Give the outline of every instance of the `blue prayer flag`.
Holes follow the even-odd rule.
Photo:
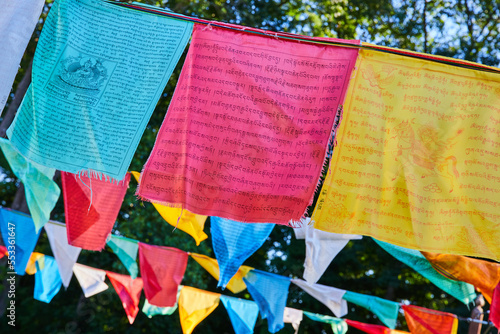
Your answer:
[[[44,258],[44,267],[42,268],[39,267],[38,260],[36,263],[37,270],[35,274],[35,282],[34,297],[35,299],[49,304],[53,297],[58,293],[60,289],[62,284],[62,280],[58,268],[57,263],[53,257],[45,255]]]
[[[252,301],[235,298],[222,295],[220,298],[227,311],[236,334],[250,334],[254,332],[254,327],[258,317],[259,309],[256,303]]]

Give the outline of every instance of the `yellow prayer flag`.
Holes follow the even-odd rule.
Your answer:
[[[181,326],[184,334],[191,334],[195,327],[209,315],[218,306],[220,299],[220,294],[210,292],[190,287],[183,286],[181,290],[178,304]]]
[[[185,209],[168,207],[160,204],[153,203],[154,206],[160,214],[170,225],[175,226],[179,229],[190,235],[195,239],[196,245],[199,245],[201,241],[205,240],[208,236],[203,231],[205,222],[208,216],[194,214]],[[138,183],[140,178],[140,173],[135,171],[130,171]],[[179,215],[181,217],[179,220]],[[179,221],[177,225],[178,218]]]
[[[361,50],[354,75],[346,99],[343,118],[337,134],[338,145],[334,150],[331,164],[313,216],[316,228],[329,232],[368,235],[384,241],[404,247],[435,252],[476,256],[500,260],[500,254],[500,199],[500,74],[484,72],[381,52]]]
[[[36,267],[36,263],[38,260],[38,265],[41,270],[44,268],[44,254],[36,252],[33,252],[30,256],[25,272],[30,275],[34,275],[37,271]]]
[[[247,273],[254,268],[247,266],[242,265],[238,270],[237,273],[233,276],[229,282],[226,287],[232,292],[236,294],[246,289],[246,286],[243,280]],[[194,253],[190,253],[191,257],[207,271],[217,280],[219,280],[219,268],[217,260],[204,255]]]

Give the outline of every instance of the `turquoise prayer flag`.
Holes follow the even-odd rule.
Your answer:
[[[45,255],[43,258],[44,264],[43,268],[40,268],[38,261],[35,264],[37,270],[35,274],[35,280],[34,297],[35,299],[49,304],[53,297],[58,293],[60,289],[62,284],[62,280],[58,268],[57,263],[53,257]]]
[[[235,298],[223,295],[222,294],[220,298],[227,311],[235,332],[237,334],[250,334],[254,332],[255,323],[256,323],[259,311],[259,309],[256,303],[252,301]]]
[[[54,0],[38,42],[33,62],[32,82],[7,133],[13,145],[23,156],[41,165],[76,174],[88,172],[117,180],[123,179],[146,126],[159,99],[191,36],[193,23],[123,7],[99,0]]]
[[[139,268],[138,270],[137,257],[139,246],[138,241],[120,236],[112,235],[107,244],[118,257],[130,274],[133,280],[138,276]]]
[[[348,329],[348,325],[347,324],[344,320],[325,315],[317,314],[304,311],[303,312],[304,316],[305,315],[309,318],[314,321],[326,323],[331,325],[332,330],[334,334],[344,334],[346,333]]]
[[[38,231],[47,223],[50,218],[50,214],[56,204],[61,192],[56,182],[52,181],[55,173],[55,169],[46,167],[29,161],[16,151],[12,146],[9,140],[0,137],[0,147],[13,172],[16,176],[23,184],[25,189],[26,201],[37,231]]]
[[[372,312],[388,327],[395,330],[397,317],[399,312],[399,303],[392,301],[373,296],[346,291],[343,297],[346,301],[353,303],[362,307]]]
[[[7,271],[10,272],[14,271],[19,275],[24,275],[27,264],[39,238],[39,232],[35,231],[35,226],[32,219],[27,215],[8,209],[0,208],[0,229],[4,243],[9,253],[9,256],[12,260],[13,266],[8,263]]]

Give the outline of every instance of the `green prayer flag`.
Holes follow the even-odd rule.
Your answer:
[[[107,244],[113,251],[118,257],[124,265],[130,274],[130,275],[134,280],[138,275],[138,266],[137,261],[138,247],[138,241],[131,239],[115,235],[111,235],[111,237]]]
[[[343,299],[349,302],[353,303],[362,307],[372,312],[388,327],[394,330],[396,326],[396,322],[399,310],[399,303],[374,296],[357,293],[346,291],[343,297]]]
[[[334,334],[344,334],[348,331],[348,327],[347,323],[343,320],[339,318],[335,318],[330,316],[313,313],[307,312],[305,311],[302,313],[312,320],[315,321],[326,323],[331,325],[332,330]]]

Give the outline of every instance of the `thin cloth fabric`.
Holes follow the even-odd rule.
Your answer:
[[[125,311],[130,324],[133,324],[137,315],[139,311],[139,305],[140,297],[143,287],[143,281],[141,277],[133,279],[127,275],[123,275],[107,271],[106,273],[121,301]]]
[[[64,199],[65,217],[69,244],[87,250],[100,251],[105,247],[106,241],[115,223],[130,181],[130,174],[126,174],[125,178],[121,182],[111,183],[98,178],[61,172]]]
[[[45,225],[44,227],[48,237],[51,248],[57,263],[63,284],[67,288],[69,285],[73,272],[73,267],[77,260],[81,250],[81,248],[72,246],[68,244],[66,227],[58,223],[54,223],[50,223]]]
[[[35,226],[31,217],[16,211],[0,208],[0,229],[4,243],[8,251],[15,255],[14,270],[18,275],[24,275],[28,262],[38,240],[39,236],[39,232],[36,231]],[[11,267],[8,271],[12,271]]]
[[[347,302],[342,298],[346,292],[345,290],[339,289],[332,287],[319,284],[310,284],[303,280],[299,279],[292,279],[291,281],[296,285],[329,308],[336,317],[342,317],[348,313]]]
[[[260,35],[240,31],[246,28],[232,29],[195,25],[190,47],[173,97],[150,156],[144,167],[137,195],[149,201],[181,206],[194,213],[231,219],[239,221],[287,224],[291,219],[298,221],[312,201],[321,172],[338,107],[342,102],[358,51],[354,48],[299,43],[291,40],[269,38],[263,30]],[[300,143],[300,152],[296,148],[295,143]]]
[[[191,334],[195,327],[211,313],[212,313],[219,304],[221,294],[206,291],[190,287],[183,286],[180,293],[179,300],[179,313],[182,329],[184,334]]]
[[[53,298],[59,291],[61,287],[62,283],[61,277],[59,274],[58,266],[56,261],[53,257],[45,255],[43,261],[44,265],[43,269],[40,267],[38,267],[38,262],[34,263],[37,267],[35,275],[35,280],[34,297],[35,299],[46,303],[50,303]]]
[[[392,330],[388,328],[380,325],[368,324],[347,319],[345,320],[348,325],[358,329],[366,333],[371,334],[390,334]]]
[[[2,9],[0,12],[0,45],[3,45],[0,49],[0,59],[3,59],[0,63],[0,117],[7,101],[22,58],[25,50],[36,26],[45,3],[45,0],[18,0],[14,1],[6,1],[2,3]]]
[[[489,320],[494,324],[497,329],[500,329],[500,284],[498,284],[494,290],[493,292],[492,301],[490,307],[490,311]]]
[[[132,278],[136,278],[138,276],[139,268],[137,262],[137,257],[139,248],[138,241],[120,236],[115,235],[111,235],[111,237],[107,243],[107,244],[118,257],[125,267],[130,274]]]
[[[237,272],[241,265],[256,251],[262,246],[274,228],[274,224],[257,223],[244,223],[217,217],[211,217],[211,232],[213,248],[219,266],[220,274],[218,287],[225,288],[230,280]]]
[[[57,184],[53,179],[55,169],[46,167],[30,161],[25,158],[14,149],[10,142],[6,139],[0,137],[0,146],[13,172],[17,177],[23,183],[26,197],[26,202],[37,231],[38,231],[48,222],[51,212],[55,206],[60,195],[60,189]]]
[[[336,318],[330,316],[318,314],[313,313],[304,311],[303,314],[305,315],[309,318],[314,321],[326,323],[331,325],[332,330],[334,334],[344,334],[348,331],[348,326],[346,322],[342,319]]]
[[[303,319],[303,311],[301,310],[296,309],[287,307],[285,307],[284,313],[284,317],[283,319],[284,323],[290,323],[294,329],[295,330],[295,334],[298,334],[298,329],[299,331],[300,324]]]
[[[500,264],[482,260],[470,258],[464,256],[447,254],[440,254],[425,252],[421,252],[434,268],[437,272],[450,279],[469,283],[476,287],[477,290],[481,292],[487,301],[491,304],[493,292],[500,280]]]
[[[36,272],[38,267],[42,269],[44,268],[44,260],[43,260],[45,255],[41,253],[37,252],[33,252],[30,257],[25,271],[28,275],[34,275]],[[38,265],[37,267],[37,263],[38,261]]]
[[[332,261],[347,244],[351,240],[363,238],[359,235],[340,234],[321,231],[314,228],[310,223],[311,218],[307,218],[302,221],[302,226],[298,228],[294,228],[295,235],[297,239],[305,239],[306,247],[306,256],[304,264],[304,272],[303,277],[308,283],[312,284],[317,283]]]
[[[0,258],[2,258],[4,256],[8,256],[8,252],[6,247],[4,245],[0,245]]]
[[[236,273],[229,281],[226,287],[232,292],[236,294],[245,290],[246,286],[243,279],[249,271],[255,269],[248,266],[241,265]],[[219,266],[217,260],[204,255],[194,253],[190,253],[190,256],[207,271],[217,280],[219,280]]]
[[[405,55],[362,49],[346,97],[341,124],[336,132],[337,145],[333,151],[330,168],[327,174],[312,217],[316,228],[329,232],[367,235],[386,242],[408,248],[438,253],[465,255],[500,260],[500,220],[497,181],[500,177],[500,149],[493,144],[500,142],[500,135],[491,119],[498,119],[500,101],[498,73],[445,64],[446,57],[433,56],[433,61],[421,58],[422,54],[409,52]]]
[[[149,318],[151,318],[156,315],[170,315],[174,313],[177,309],[178,307],[178,303],[171,307],[160,307],[153,305],[150,304],[146,298],[143,306],[142,311]],[[176,297],[178,301],[180,294],[182,287],[181,285],[180,285],[178,289],[177,295]]]
[[[170,307],[174,306],[177,300],[176,295],[178,287],[182,280],[187,266],[188,254],[185,252],[176,248],[150,245],[143,243],[139,243],[139,249],[140,267],[141,275],[144,280],[144,292],[150,304],[161,307]]]
[[[33,61],[32,82],[7,133],[16,149],[25,157],[45,166],[72,173],[78,174],[83,171],[91,171],[118,180],[123,179],[151,115],[191,35],[193,23],[124,8],[98,0],[83,0],[77,1],[55,0],[44,24],[44,28],[40,36]],[[129,31],[141,31],[140,39]],[[141,59],[146,61],[131,61],[131,59]]]
[[[110,287],[105,283],[106,271],[77,263],[73,266],[73,271],[83,291],[86,298],[88,298],[94,295],[104,291]]]
[[[455,314],[437,311],[413,305],[403,305],[402,307],[404,311],[408,327],[412,334],[457,334],[458,320]]]
[[[396,328],[396,323],[399,311],[399,303],[392,301],[373,296],[346,291],[343,297],[346,301],[353,303],[362,307],[374,313],[380,320],[383,323],[388,327],[392,329]]]
[[[419,251],[405,248],[380,241],[376,239],[372,239],[381,247],[390,254],[403,263],[409,266],[442,290],[461,301],[466,305],[475,299],[476,295],[474,291],[474,287],[470,284],[463,282],[452,280],[442,275],[435,270],[431,264]]]
[[[175,208],[155,203],[152,204],[167,223],[188,234],[195,240],[197,246],[204,240],[208,238],[208,237],[204,231],[204,227],[207,217],[208,216],[194,214],[187,210],[180,208]],[[139,183],[140,173],[132,170],[132,174]]]
[[[288,295],[288,291],[290,283],[290,279],[282,276],[265,272],[258,270],[253,270],[248,273],[244,279],[249,293],[257,304],[259,308],[262,318],[267,319],[269,332],[275,333],[284,327],[283,316]]]
[[[259,311],[257,304],[253,301],[230,297],[221,294],[220,298],[223,304],[227,311],[235,332],[235,334],[250,334],[254,332],[254,328],[258,317]]]

